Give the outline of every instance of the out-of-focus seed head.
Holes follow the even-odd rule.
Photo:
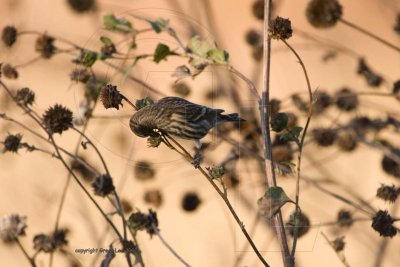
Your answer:
[[[394,220],[393,219],[390,214],[386,211],[379,210],[372,219],[372,228],[380,234],[380,236],[388,237],[392,237],[391,238],[397,234],[397,230],[393,225]]]
[[[104,86],[100,93],[100,99],[106,109],[111,108],[116,108],[118,111],[120,105],[123,106],[122,102],[123,98],[123,97],[117,89],[117,87],[112,85],[113,84],[106,84],[108,85]]]
[[[398,81],[394,82],[392,91],[398,101],[400,101],[400,80],[396,80]]]
[[[310,24],[317,28],[328,28],[334,26],[341,17],[342,15],[342,7],[337,0],[311,0],[308,4],[306,10],[306,17]]]
[[[253,29],[252,29],[248,31],[247,32],[245,36],[246,43],[250,45],[251,46],[256,47],[260,45],[261,45],[262,41],[262,37],[260,33],[257,31]]]
[[[105,197],[114,191],[115,189],[112,178],[107,174],[103,174],[96,177],[92,184],[92,186],[94,190],[94,194],[98,196]]]
[[[336,93],[335,97],[335,101],[336,105],[340,110],[347,111],[351,111],[357,108],[359,103],[357,95],[349,89],[345,88],[342,89]]]
[[[400,165],[397,160],[387,155],[385,155],[382,160],[381,164],[384,171],[390,175],[391,175],[395,177],[400,178]],[[391,152],[398,157],[400,157],[400,149],[392,149],[392,151]]]
[[[15,242],[18,237],[21,236],[25,235],[25,230],[27,227],[26,220],[26,216],[21,216],[17,214],[13,214],[2,217],[0,220],[0,238],[3,242],[7,243],[11,243]]]
[[[44,234],[43,233],[35,235],[33,239],[34,247],[34,249],[38,252],[43,251],[41,252],[48,253],[53,252],[58,248],[60,248],[68,244],[68,241],[66,240],[66,236],[69,230],[65,229],[58,229],[57,231],[50,235]]]
[[[336,131],[332,129],[324,128],[316,128],[318,129],[313,129],[313,132],[312,132],[314,140],[316,141],[318,145],[326,147],[331,145],[335,142],[337,135]]]
[[[400,187],[396,187],[395,185],[388,186],[390,185],[384,185],[382,184],[377,190],[376,196],[382,200],[394,203],[399,195],[400,195]]]
[[[33,91],[26,87],[25,87],[18,90],[17,91],[15,98],[19,103],[25,106],[32,105],[35,99],[35,94]]]
[[[278,113],[280,111],[281,105],[281,101],[278,99],[273,98],[273,99],[270,100],[270,113],[273,114]]]
[[[253,14],[257,19],[262,20],[264,19],[264,0],[257,0],[253,3],[252,10]]]
[[[58,104],[55,104],[55,105],[51,107],[46,111],[45,112],[43,116],[43,122],[47,130],[52,134],[57,133],[62,134],[62,132],[67,130],[74,125],[72,124],[73,118],[73,114],[69,109]]]
[[[288,129],[291,129],[297,126],[298,119],[296,115],[294,113],[290,112],[286,112],[286,113],[288,117]]]
[[[88,103],[90,103],[97,100],[102,90],[107,84],[107,79],[99,77],[94,77],[93,75],[89,77],[85,84],[85,99],[86,97]]]
[[[285,40],[289,39],[292,35],[293,31],[291,27],[291,21],[278,16],[274,19],[270,21],[269,26],[268,32],[269,36],[273,39],[277,39],[277,40],[281,39]]]
[[[81,83],[86,83],[92,75],[88,69],[86,68],[76,68],[70,73],[70,77],[72,81],[83,82]]]
[[[127,199],[122,199],[121,201],[121,205],[123,210],[125,214],[129,214],[128,213],[132,212],[133,208],[130,202],[131,201],[125,200]]]
[[[337,238],[331,242],[332,246],[336,252],[339,252],[344,250],[345,246],[344,236]]]
[[[225,172],[225,170],[223,166],[211,166],[213,167],[208,167],[206,168],[209,174],[212,179],[221,179]]]
[[[3,152],[11,152],[15,153],[21,148],[21,144],[22,136],[21,134],[14,134],[16,135],[9,134],[5,139],[3,142],[4,146]]]
[[[393,29],[394,29],[395,32],[400,35],[400,11],[397,15],[396,20],[396,22]]]
[[[103,56],[103,57],[107,58],[113,56],[111,55],[117,52],[117,50],[114,44],[112,43],[108,44],[106,44],[101,47],[101,52]]]
[[[350,211],[343,209],[341,209],[338,214],[337,217],[337,221],[339,226],[344,227],[350,227],[353,223],[353,217]]]
[[[4,76],[5,77],[9,79],[17,79],[19,75],[18,72],[12,65],[8,64],[1,65],[2,67],[2,73]]]
[[[333,102],[331,97],[327,92],[323,91],[318,91],[317,94],[317,100],[314,104],[313,109],[313,115],[319,115],[323,113],[332,103]]]
[[[188,212],[192,212],[196,210],[201,203],[201,199],[199,197],[197,193],[193,192],[189,192],[185,194],[182,200],[182,209]]]
[[[144,197],[144,201],[149,204],[157,208],[161,206],[163,202],[163,197],[160,191],[161,190],[155,189],[151,190],[149,190],[145,192]]]
[[[17,29],[13,26],[7,26],[3,28],[2,35],[2,40],[6,46],[10,47],[16,42],[17,36]]]
[[[377,87],[381,84],[383,80],[382,76],[379,75],[372,71],[370,67],[366,64],[365,59],[361,58],[360,60],[359,58],[359,63],[357,71],[357,73],[363,76],[366,80],[368,85],[372,87]]]
[[[358,143],[357,142],[357,138],[356,133],[352,130],[342,130],[344,131],[339,131],[336,139],[336,143],[342,151],[350,152],[356,149]]]
[[[252,57],[255,61],[260,62],[263,58],[263,46],[257,46],[259,47],[254,47],[252,50]]]
[[[54,38],[45,34],[37,38],[35,45],[35,50],[40,53],[43,58],[47,59],[51,58],[54,54],[56,50],[56,48],[54,45]]]
[[[290,146],[291,145],[274,145],[272,148],[272,157],[274,161],[279,162],[290,162],[293,158],[293,152]]]
[[[67,2],[71,9],[78,13],[83,13],[89,11],[94,10],[96,6],[96,1],[94,0],[68,0]]]
[[[298,215],[297,222],[298,222],[296,225],[296,214],[294,211],[290,216],[288,221],[286,224],[286,228],[291,236],[293,237],[294,236],[295,228],[297,228],[297,235],[299,238],[304,235],[309,231],[310,227],[310,221],[307,215],[306,215],[302,212]]]
[[[280,132],[286,129],[287,129],[288,123],[289,118],[288,118],[287,114],[282,112],[278,112],[278,113],[273,114],[272,113],[270,125],[271,123],[271,129],[276,132]]]
[[[295,107],[300,111],[304,112],[308,112],[308,103],[301,98],[299,94],[293,94],[291,97],[291,99]]]
[[[134,170],[135,178],[142,181],[153,179],[155,177],[156,171],[152,164],[150,162],[144,161],[139,161],[135,163]]]
[[[156,212],[155,212],[150,209],[148,214],[143,213],[139,211],[131,214],[127,222],[129,228],[134,232],[136,232],[142,230],[146,230],[146,231],[150,236],[151,237],[159,231],[158,226],[158,221]]]
[[[174,83],[172,86],[172,90],[177,94],[182,97],[188,97],[186,96],[190,95],[191,91],[190,86],[183,82],[178,82],[180,83]]]
[[[88,166],[84,164],[79,160],[85,161],[85,158],[80,157],[80,160],[74,159],[72,160],[71,164],[71,168],[74,172],[75,171],[81,175],[84,180],[90,182],[94,179],[96,175],[93,171],[87,167]]]

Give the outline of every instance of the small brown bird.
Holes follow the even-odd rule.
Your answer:
[[[130,122],[130,128],[137,136],[142,137],[155,136],[159,135],[153,130],[158,130],[162,133],[166,133],[180,138],[194,140],[198,141],[205,136],[206,136],[210,129],[219,124],[226,122],[239,122],[243,121],[236,112],[228,115],[221,114],[225,111],[221,109],[215,109],[193,103],[178,97],[165,97],[153,104],[142,108],[132,115]]]

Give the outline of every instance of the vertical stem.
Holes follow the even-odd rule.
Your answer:
[[[272,160],[272,152],[269,123],[269,93],[270,71],[271,41],[268,35],[269,23],[271,16],[271,0],[264,0],[264,72],[262,100],[259,106],[260,109],[262,134],[264,142],[264,154],[267,183],[269,187],[276,187],[276,181],[274,167]],[[286,267],[295,265],[291,259],[284,226],[281,212],[279,210],[273,218],[273,226],[276,232],[280,247],[284,265]]]

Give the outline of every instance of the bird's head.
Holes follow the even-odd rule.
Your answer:
[[[131,120],[130,118],[130,123],[129,123],[131,131],[136,135],[140,137],[158,136],[159,134],[155,132],[153,128],[142,124],[134,117],[136,116],[132,116]]]

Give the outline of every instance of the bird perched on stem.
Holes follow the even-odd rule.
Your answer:
[[[197,145],[200,141],[213,127],[225,122],[240,122],[244,121],[237,113],[227,114],[221,114],[225,111],[221,109],[215,109],[193,103],[178,97],[165,97],[151,105],[142,108],[133,114],[130,120],[130,128],[138,137],[146,137],[160,135],[155,130],[184,139],[195,140]]]

